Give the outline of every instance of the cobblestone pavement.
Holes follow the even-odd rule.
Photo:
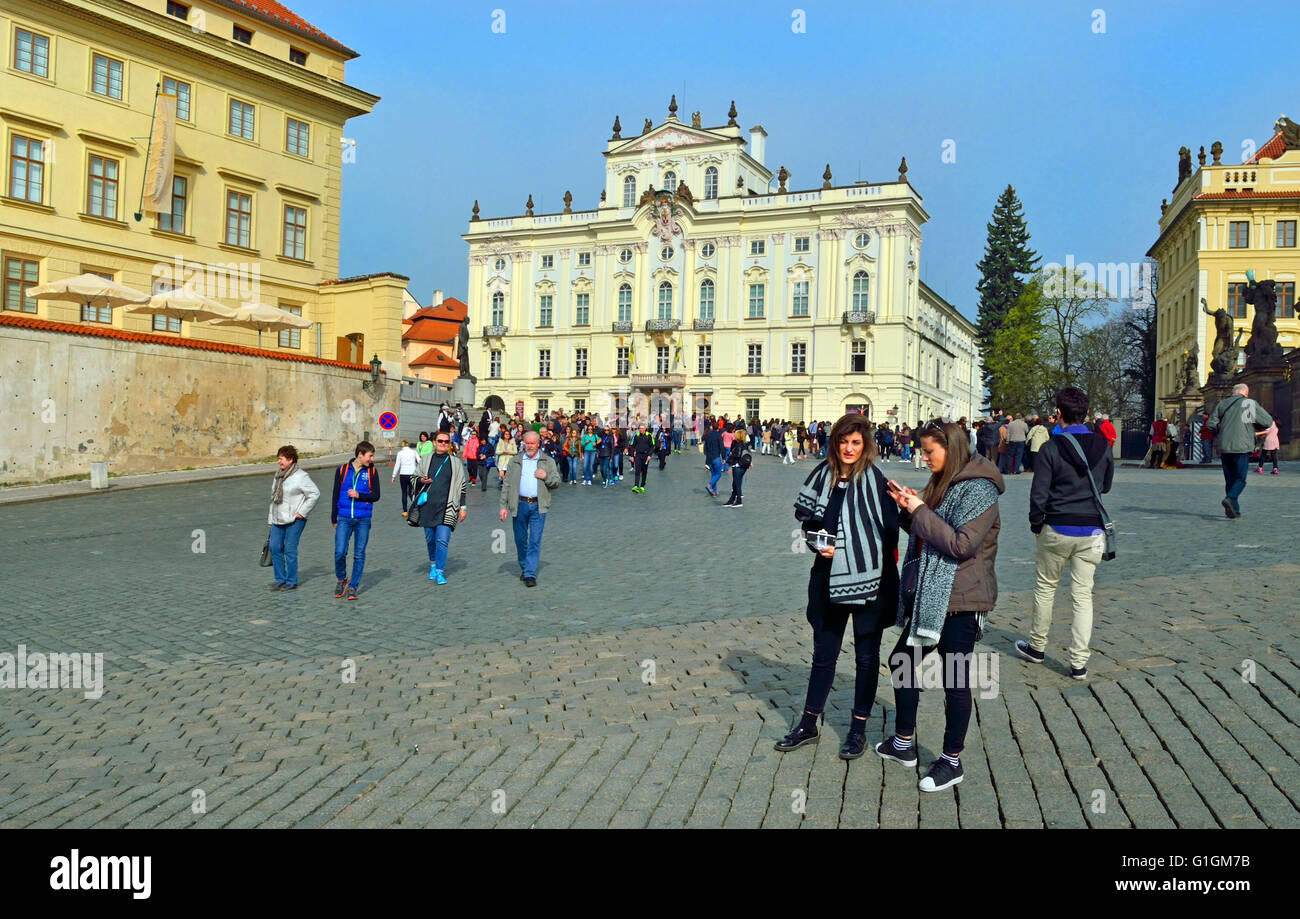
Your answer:
[[[88,700],[79,689],[5,689],[0,739],[0,827],[303,826],[1300,827],[1300,672],[1293,531],[1300,516],[1300,468],[1250,479],[1239,521],[1223,518],[1218,470],[1120,470],[1108,504],[1121,532],[1120,557],[1099,571],[1091,681],[1067,678],[1068,613],[1054,624],[1045,667],[1021,663],[1010,648],[1026,627],[1033,580],[1032,541],[1025,522],[1029,475],[1009,479],[998,568],[1002,593],[980,648],[997,667],[998,691],[976,701],[961,786],[941,794],[919,794],[916,773],[869,755],[847,765],[836,757],[852,698],[852,641],[849,637],[820,743],[783,755],[772,749],[801,706],[812,648],[804,615],[809,554],[795,543],[791,501],[811,462],[788,468],[763,456],[746,482],[746,506],[730,511],[705,495],[702,458],[689,452],[650,472],[649,494],[565,485],[548,518],[538,589],[520,584],[511,538],[496,518],[496,493],[471,492],[469,519],[454,533],[446,587],[430,583],[422,535],[402,523],[396,489],[384,491],[358,602],[334,601],[327,508],[316,510],[303,537],[300,590],[269,594],[270,571],[257,568],[269,481],[237,478],[7,507],[0,537],[0,573],[8,590],[0,620],[0,652],[103,652],[104,695]],[[923,692],[918,735],[924,765],[937,754],[942,732],[942,692]],[[891,732],[895,707],[886,674],[868,737],[872,743]],[[892,463],[886,471],[915,486],[924,475]],[[328,496],[328,472],[312,473]]]

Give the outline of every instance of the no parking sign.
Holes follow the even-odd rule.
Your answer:
[[[395,431],[398,421],[396,414],[389,412],[384,412],[379,419],[379,424],[384,433],[383,434],[384,439],[390,439],[395,437]]]

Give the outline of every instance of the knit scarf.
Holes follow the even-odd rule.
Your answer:
[[[283,503],[283,492],[285,480],[298,470],[298,465],[295,461],[287,469],[277,470],[275,476],[273,488],[272,503],[276,505]]]
[[[877,597],[883,568],[883,527],[879,495],[883,488],[883,475],[872,465],[868,473],[849,481],[839,516],[836,537],[836,548],[831,560],[829,587],[829,602],[865,606]],[[808,476],[798,494],[794,505],[796,518],[799,522],[824,520],[831,495],[838,481],[829,463],[822,461]]]
[[[918,536],[910,535],[903,573],[904,590],[900,590],[896,625],[908,630],[907,645],[924,647],[937,644],[945,622],[958,561],[925,544],[917,553]],[[959,528],[991,508],[998,500],[997,488],[987,479],[971,479],[951,485],[934,513],[954,528]],[[906,605],[908,585],[915,585],[909,628]],[[918,566],[915,577],[905,570],[909,566]]]

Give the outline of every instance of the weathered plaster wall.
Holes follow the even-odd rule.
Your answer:
[[[366,431],[379,444],[378,416],[385,411],[398,412],[400,387],[396,381],[364,389],[371,374],[339,367],[0,326],[0,485],[42,481],[63,476],[88,475],[91,461],[107,461],[110,473],[128,474],[265,460],[284,444],[293,443],[301,453],[349,452]]]

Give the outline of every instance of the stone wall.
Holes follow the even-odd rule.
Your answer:
[[[398,410],[399,384],[369,385],[370,369],[307,358],[287,359],[275,352],[29,319],[10,318],[0,322],[0,481],[1,485],[38,482],[88,473],[90,462],[107,461],[110,474],[128,474],[265,461],[283,444],[293,444],[303,454],[321,454],[350,451],[365,434],[379,443],[378,415]]]

